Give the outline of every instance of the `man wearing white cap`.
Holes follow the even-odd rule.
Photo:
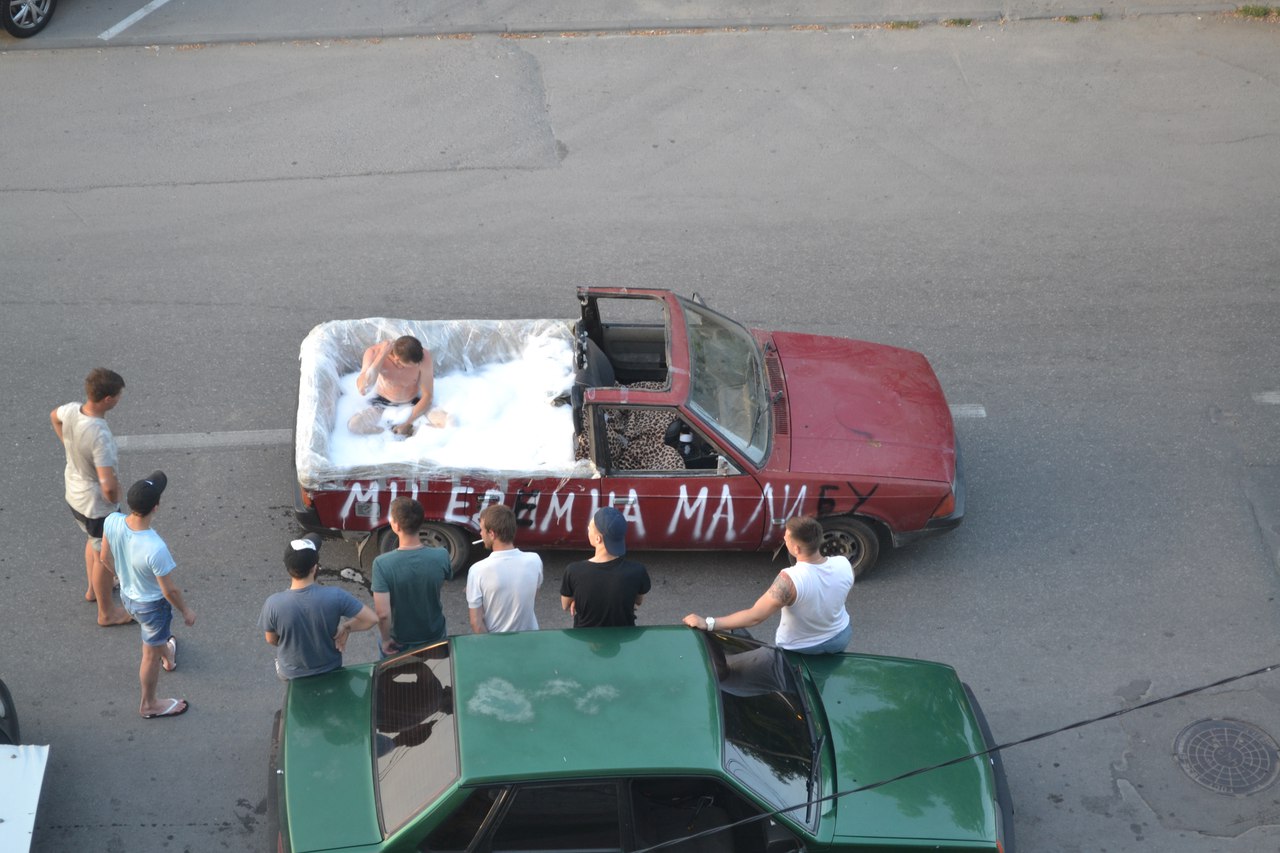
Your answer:
[[[291,542],[286,549],[284,561],[291,578],[290,589],[269,596],[261,611],[259,626],[264,632],[266,642],[276,648],[276,669],[278,677],[285,680],[324,673],[340,668],[349,633],[372,629],[379,622],[374,611],[344,590],[315,583],[319,562],[319,537],[310,535]]]

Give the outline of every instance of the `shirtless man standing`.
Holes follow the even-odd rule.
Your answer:
[[[447,415],[443,410],[431,408],[433,396],[433,362],[430,354],[415,337],[406,335],[393,341],[384,341],[369,347],[363,355],[362,368],[356,382],[359,393],[366,396],[373,389],[375,395],[368,401],[371,406],[358,412],[348,421],[348,427],[353,433],[367,435],[384,431],[380,423],[384,408],[411,403],[413,407],[405,421],[392,427],[390,431],[401,436],[412,435],[415,421],[426,412],[429,426],[440,427],[445,426]]]

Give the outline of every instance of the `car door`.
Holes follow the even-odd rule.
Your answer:
[[[487,853],[550,853],[564,851],[579,853],[622,853],[624,842],[619,781],[605,780],[476,788],[447,819],[438,826],[417,849],[439,853],[469,850]]]
[[[719,445],[717,438],[675,407],[651,406],[596,405],[588,407],[595,433],[596,464],[605,472],[602,481],[604,499],[627,517],[629,542],[634,547],[661,550],[706,549],[755,550],[760,547],[767,514],[759,510],[762,497],[760,482]]]
[[[794,834],[771,817],[766,817],[762,808],[719,779],[702,777],[656,777],[631,779],[628,792],[635,849],[645,849],[663,844],[670,845],[661,849],[686,853],[797,853],[805,848]]]

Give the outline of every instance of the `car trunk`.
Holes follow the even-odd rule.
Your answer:
[[[359,667],[291,681],[286,702],[281,763],[284,773],[285,812],[292,850],[296,853],[374,844],[382,840],[375,803],[371,738],[371,667]]]

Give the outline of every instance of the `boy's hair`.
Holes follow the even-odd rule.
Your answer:
[[[792,538],[808,552],[818,552],[821,546],[823,531],[821,524],[815,518],[807,516],[793,516],[786,521],[786,530],[790,533]]]
[[[409,533],[417,533],[424,522],[424,511],[422,505],[412,498],[401,496],[392,501],[389,508],[389,518],[395,521],[402,530]]]
[[[479,518],[480,522],[501,542],[510,544],[514,542],[517,526],[514,512],[507,505],[493,504],[481,511]]]
[[[99,402],[105,398],[118,395],[125,388],[125,382],[119,374],[111,370],[99,367],[91,370],[85,380],[85,391],[86,399],[92,402]]]

